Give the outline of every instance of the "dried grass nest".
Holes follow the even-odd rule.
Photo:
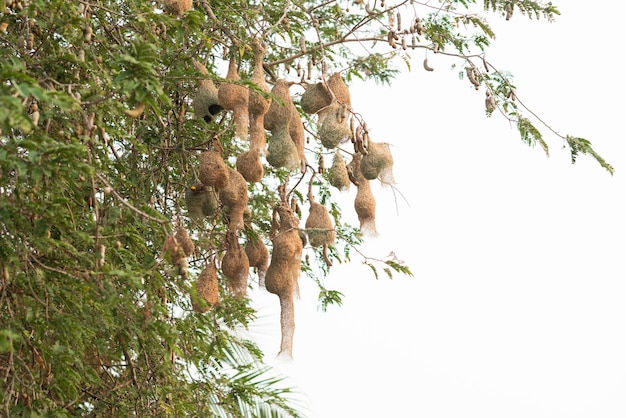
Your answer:
[[[182,225],[178,225],[176,233],[174,236],[176,240],[181,247],[185,256],[189,257],[194,254],[195,249],[195,245],[193,239],[189,235],[187,229]]]
[[[351,107],[351,100],[349,90],[340,73],[336,72],[330,76],[326,82],[320,82],[308,86],[301,97],[300,104],[302,109],[305,113],[312,114],[320,113],[320,123],[323,118],[325,110],[334,101],[339,103],[350,109]]]
[[[283,202],[274,210],[272,240],[273,246],[270,263],[265,278],[265,286],[268,291],[278,296],[281,308],[281,340],[279,357],[292,358],[293,335],[295,327],[294,308],[294,291],[297,287],[297,281],[299,276],[302,251],[302,242],[298,233],[298,221],[291,208],[286,202]]]
[[[185,201],[188,217],[195,221],[199,221],[206,217],[214,216],[217,211],[218,205],[218,199],[217,194],[213,188],[209,186],[208,187],[197,181],[187,188],[185,195]]]
[[[242,298],[246,296],[247,292],[249,270],[250,266],[248,258],[244,250],[241,246],[235,231],[228,230],[225,242],[226,250],[221,263],[221,268],[222,272],[227,279],[227,284],[229,289],[236,298]]]
[[[235,124],[235,132],[238,137],[242,139],[246,139],[248,135],[249,123],[248,104],[249,106],[249,94],[248,90],[245,86],[235,83],[241,79],[237,70],[237,66],[234,55],[230,58],[226,80],[221,83],[218,89],[218,98],[221,106],[225,109],[233,112],[233,117]]]
[[[360,223],[360,230],[372,235],[376,235],[376,226],[375,222],[376,212],[376,200],[371,190],[370,183],[362,174],[360,169],[360,165],[362,157],[361,153],[355,153],[348,169],[351,174],[351,180],[357,187],[357,193],[355,197],[354,206],[356,212]]]
[[[163,10],[167,13],[174,15],[179,15],[190,10],[193,5],[193,0],[163,0]]]
[[[228,185],[229,177],[228,168],[219,151],[215,149],[212,149],[207,151],[202,152],[199,159],[199,179],[203,185],[212,187],[216,190],[219,191]]]
[[[333,162],[331,166],[327,171],[327,177],[330,184],[334,187],[341,191],[349,190],[351,184],[348,173],[347,166],[345,159],[342,154],[340,150],[337,150],[333,158]]]
[[[265,287],[265,277],[269,264],[269,252],[264,242],[258,234],[249,235],[244,249],[249,261],[250,267],[254,267],[257,271],[259,279],[259,287]]]
[[[236,166],[237,171],[241,173],[245,180],[250,183],[255,183],[260,181],[263,177],[264,173],[264,169],[259,150],[256,148],[251,147],[250,151],[243,152],[237,157]]]
[[[190,297],[193,310],[200,313],[207,313],[211,308],[219,303],[219,285],[218,283],[217,268],[212,260],[201,272],[194,283],[190,293]]]
[[[320,141],[325,148],[330,149],[334,149],[342,142],[348,140],[351,136],[352,132],[349,125],[347,117],[347,111],[346,107],[338,102],[333,101],[331,105],[325,109],[325,116],[318,129],[318,134]]]
[[[210,79],[203,78],[199,82],[198,89],[193,98],[192,105],[196,118],[205,120],[207,123],[212,121],[215,115],[219,113],[222,109],[222,107],[219,103],[218,94],[218,89]],[[209,75],[208,71],[204,65],[194,60],[194,66],[204,75]]]
[[[311,246],[315,248],[325,245],[332,246],[335,241],[335,233],[333,223],[329,213],[325,206],[320,203],[315,201],[312,193],[308,193],[308,197],[310,205],[309,212],[305,225],[306,232],[308,236],[308,241]]]
[[[277,168],[285,168],[291,171],[298,167],[302,168],[305,164],[304,141],[304,127],[299,113],[292,100],[289,90],[291,83],[283,79],[278,79],[270,92],[279,100],[273,100],[269,110],[264,117],[264,128],[271,131],[271,135],[268,146],[268,153],[266,157],[269,164]]]
[[[228,176],[228,181],[227,186],[220,190],[218,195],[220,200],[229,216],[229,230],[237,230],[244,227],[244,214],[248,208],[248,202],[249,198],[246,180],[239,172],[227,166]]]
[[[360,164],[360,171],[366,179],[371,180],[378,178],[384,183],[389,184],[393,184],[394,183],[392,171],[394,161],[390,149],[390,145],[387,143],[380,143],[369,141],[368,148],[368,153],[362,157]]]

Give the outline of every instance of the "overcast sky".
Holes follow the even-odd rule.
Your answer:
[[[317,289],[304,274],[301,278],[301,300],[297,301],[293,362],[275,361],[280,339],[278,298],[260,290],[251,293],[260,316],[250,331],[267,354],[268,359],[301,393],[313,418],[368,417],[508,417],[626,417],[626,269],[624,259],[626,228],[626,150],[623,124],[626,90],[620,62],[624,5],[592,9],[589,2],[557,2],[562,13],[555,23],[530,21],[520,15],[496,25],[497,40],[486,56],[498,67],[514,73],[520,99],[558,132],[589,138],[598,152],[616,168],[614,177],[585,155],[573,166],[561,140],[543,129],[552,156],[522,143],[515,128],[499,116],[485,117],[483,91],[474,91],[450,67],[453,62],[442,56],[428,55],[434,73],[421,70],[422,55],[415,55],[412,72],[405,72],[393,87],[351,85],[352,106],[366,118],[373,140],[393,144],[396,186],[409,203],[399,198],[395,207],[393,190],[376,185],[378,237],[367,241],[364,253],[381,257],[393,251],[409,265],[415,277],[375,278],[355,255],[353,264],[337,267],[325,284],[345,294],[344,306],[318,310]],[[355,189],[341,196],[347,218],[357,222],[352,207]]]

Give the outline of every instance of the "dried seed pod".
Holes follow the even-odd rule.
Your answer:
[[[249,199],[246,180],[244,178],[239,172],[229,167],[228,168],[228,182],[226,186],[219,191],[219,198],[229,215],[229,230],[233,231],[244,227],[244,214],[246,211]]]
[[[304,37],[300,37],[299,40],[300,49],[302,53],[306,53],[307,51]]]
[[[269,254],[266,246],[259,235],[248,237],[244,250],[248,258],[250,266],[255,268],[259,277],[259,287],[265,287],[265,277],[269,263]]]
[[[249,119],[248,109],[249,97],[248,89],[241,85],[231,82],[227,80],[237,81],[241,79],[237,71],[237,66],[234,55],[230,58],[226,80],[218,87],[218,98],[221,106],[225,109],[233,112],[233,116],[235,124],[236,135],[242,139],[246,139],[248,135]]]
[[[308,196],[310,205],[309,214],[305,223],[306,232],[308,236],[308,241],[312,247],[319,247],[323,245],[333,245],[335,240],[335,233],[332,221],[327,209],[321,204],[315,201],[311,193]]]
[[[489,73],[489,65],[486,59],[486,56],[484,55],[483,54],[482,59],[483,65],[485,69],[485,72]]]
[[[372,180],[377,178],[386,184],[394,184],[392,171],[393,165],[393,157],[388,143],[377,143],[369,140],[368,154],[363,156],[360,163],[360,170],[366,180]]]
[[[423,62],[423,68],[427,71],[434,71],[434,68],[430,67],[428,63],[428,59],[426,57]]]
[[[192,0],[163,0],[163,10],[167,13],[174,15],[179,15],[192,9]]]
[[[486,91],[486,97],[485,101],[486,111],[489,113],[491,113],[496,109],[497,105],[495,97],[488,91]]]
[[[370,186],[370,181],[365,178],[361,173],[360,165],[361,161],[361,156],[359,153],[355,153],[349,167],[349,173],[352,173],[351,181],[357,186],[357,193],[355,197],[354,206],[356,212],[360,223],[360,231],[371,234],[376,234],[375,218],[376,202]]]
[[[474,67],[466,67],[466,73],[471,83],[475,86],[476,90],[478,90],[480,86],[479,75],[478,70]]]
[[[171,262],[173,265],[177,265],[181,260],[185,258],[184,250],[180,245],[174,235],[168,235],[165,239],[163,244],[162,251],[164,258]]]
[[[204,78],[199,81],[198,89],[193,99],[192,104],[194,111],[196,117],[205,120],[207,123],[212,121],[217,114],[222,110],[222,107],[219,103],[218,94],[218,90],[211,80]],[[208,75],[208,71],[204,65],[194,60],[195,67],[204,75]]]
[[[176,233],[174,237],[181,247],[185,256],[190,257],[194,253],[195,247],[193,240],[189,235],[186,229],[183,225],[179,225]]]
[[[236,163],[236,168],[238,172],[240,172],[247,182],[252,183],[259,182],[262,178],[264,174],[264,169],[258,149],[253,148],[246,152],[241,153],[237,158]]]
[[[199,169],[199,178],[202,184],[213,187],[215,190],[219,191],[227,185],[229,178],[228,171],[228,167],[224,161],[219,151],[212,149],[202,153],[200,156]]]
[[[213,188],[205,186],[197,181],[187,189],[185,195],[185,201],[188,215],[192,220],[199,221],[202,219],[215,215],[218,205],[218,201],[217,194]]]
[[[395,49],[396,47],[394,32],[393,31],[389,31],[387,35],[387,39],[388,43],[391,47]]]
[[[333,159],[333,163],[327,172],[327,176],[330,184],[334,187],[342,191],[344,190],[348,190],[350,186],[350,182],[347,169],[346,163],[344,158],[340,150],[337,150]]]
[[[124,113],[128,116],[134,118],[136,118],[142,115],[145,109],[145,104],[142,102],[135,107],[136,108],[124,110]]]
[[[245,252],[239,242],[235,231],[229,230],[226,236],[226,250],[221,263],[221,268],[222,272],[227,279],[227,283],[229,290],[233,293],[236,298],[242,298],[246,296],[248,284],[248,276],[250,267],[248,258]]]
[[[211,307],[216,306],[219,302],[219,290],[217,268],[212,260],[201,272],[195,282],[191,291],[190,297],[192,305],[194,311],[201,313],[205,313],[209,311]]]
[[[334,149],[343,141],[349,139],[351,136],[351,132],[349,124],[346,118],[343,116],[345,107],[337,102],[333,102],[325,111],[326,117],[325,116],[319,128],[318,133],[322,145],[328,149]]]
[[[298,233],[298,222],[289,205],[285,201],[274,211],[281,217],[277,232],[272,240],[273,246],[270,263],[265,278],[266,289],[271,293],[276,294],[279,298],[281,309],[281,340],[279,357],[292,358],[293,335],[295,327],[294,308],[294,292],[297,287],[297,282],[300,272],[300,266],[302,254],[302,242]]]
[[[91,43],[92,40],[93,30],[90,26],[88,26],[84,29],[83,34],[83,40],[85,44],[87,44]]]
[[[301,97],[300,104],[303,111],[308,114],[315,114],[324,108],[330,105],[332,101],[332,96],[330,92],[322,82],[310,85],[309,85]]]

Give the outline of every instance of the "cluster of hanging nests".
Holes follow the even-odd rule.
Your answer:
[[[325,170],[322,162],[309,181],[308,199],[310,206],[304,229],[300,228],[299,218],[284,184],[279,187],[279,202],[274,206],[269,239],[272,244],[271,256],[261,236],[249,227],[248,185],[262,180],[265,171],[262,158],[271,166],[305,174],[308,166],[305,156],[305,129],[301,115],[292,98],[290,87],[295,84],[283,79],[275,80],[271,89],[265,79],[263,65],[265,47],[256,39],[251,46],[255,57],[250,80],[256,88],[249,88],[242,84],[234,56],[230,59],[225,79],[216,87],[204,65],[198,62],[194,63],[200,77],[192,104],[196,118],[211,122],[222,111],[231,112],[236,136],[243,140],[249,139],[249,148],[237,156],[235,167],[229,165],[219,141],[214,141],[199,156],[196,177],[187,189],[185,195],[187,214],[191,221],[201,223],[208,218],[214,219],[221,214],[227,228],[219,251],[212,254],[190,289],[191,304],[195,311],[205,313],[220,302],[218,275],[219,270],[226,279],[225,289],[237,298],[245,298],[248,285],[249,268],[254,268],[258,275],[260,285],[279,297],[281,308],[281,356],[291,357],[294,326],[294,295],[297,291],[303,248],[307,242],[314,248],[323,248],[324,259],[330,265],[327,250],[334,245],[336,237],[332,219],[326,207],[315,200],[312,190],[314,176],[321,173],[330,185],[341,191],[349,190],[351,183],[357,187],[354,206],[362,231],[376,232],[375,217],[376,202],[369,183],[375,179],[391,183],[393,161],[388,144],[372,142],[364,123],[359,122],[353,114],[349,90],[339,72],[318,83],[307,85],[300,101],[301,112],[317,116],[317,132],[321,145],[333,155],[332,166]],[[185,277],[187,273],[186,258],[194,254],[193,241],[180,221],[176,234],[167,238],[163,252]],[[246,242],[243,247],[237,234],[245,229]],[[341,147],[351,142],[355,152],[349,152]],[[348,164],[343,155],[353,155]],[[170,6],[187,3],[171,1]]]

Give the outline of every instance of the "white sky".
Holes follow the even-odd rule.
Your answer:
[[[583,156],[572,166],[559,138],[542,129],[552,152],[548,159],[540,148],[526,147],[513,127],[496,114],[489,120],[484,113],[484,90],[475,91],[450,68],[452,60],[429,53],[432,74],[421,70],[422,54],[415,55],[412,72],[404,74],[392,88],[360,84],[351,86],[352,106],[365,117],[375,141],[393,143],[397,187],[410,203],[399,200],[396,211],[392,189],[375,186],[379,238],[368,240],[364,253],[379,258],[393,251],[408,264],[415,276],[375,279],[370,270],[357,262],[336,268],[325,285],[345,293],[344,307],[332,307],[325,313],[318,309],[317,288],[303,275],[300,282],[302,298],[297,303],[293,362],[273,360],[280,342],[278,298],[263,291],[251,292],[260,317],[250,330],[273,364],[302,394],[313,418],[367,417],[478,417],[485,418],[626,417],[626,270],[624,253],[626,236],[626,150],[623,126],[625,89],[620,61],[624,4],[593,8],[583,1],[557,2],[563,15],[554,23],[530,21],[517,13],[511,21],[494,24],[498,39],[486,55],[496,66],[514,73],[520,99],[557,131],[586,138],[617,169],[613,178],[589,157]],[[354,190],[344,195],[346,217],[352,216]]]

